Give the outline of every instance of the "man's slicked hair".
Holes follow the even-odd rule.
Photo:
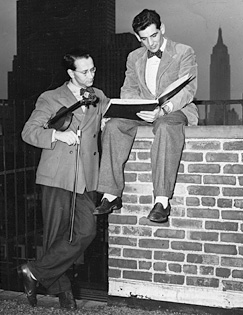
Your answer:
[[[90,56],[92,58],[89,52],[86,50],[78,48],[75,48],[73,49],[64,55],[62,60],[62,64],[65,69],[66,70],[70,69],[74,71],[76,68],[74,62],[78,59],[86,58],[87,60]]]
[[[135,33],[138,34],[138,32],[145,29],[152,24],[155,24],[157,29],[160,29],[161,25],[160,15],[154,10],[145,9],[139,13],[133,20],[132,26]]]

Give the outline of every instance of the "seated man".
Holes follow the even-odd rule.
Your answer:
[[[193,49],[189,46],[174,42],[165,37],[165,27],[156,11],[145,9],[134,18],[132,27],[137,38],[143,45],[128,55],[127,66],[124,83],[121,89],[121,98],[132,99],[155,99],[173,82],[187,74],[195,78],[176,95],[153,111],[145,111],[137,114],[142,120],[134,120],[113,118],[107,122],[103,131],[102,142],[102,154],[98,187],[98,191],[104,193],[101,205],[96,208],[94,214],[98,215],[108,213],[121,208],[122,204],[121,198],[124,187],[124,167],[130,153],[136,134],[138,126],[148,125],[153,126],[154,139],[151,151],[152,178],[155,201],[152,209],[148,216],[149,220],[160,223],[167,221],[171,207],[169,201],[172,197],[185,139],[184,130],[185,125],[196,125],[198,121],[198,113],[196,105],[192,103],[197,87],[197,65]]]

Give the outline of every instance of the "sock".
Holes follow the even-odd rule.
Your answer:
[[[111,194],[105,193],[102,199],[107,198],[109,202],[111,202],[117,198],[117,196]]]
[[[164,206],[162,207],[167,208],[168,204],[168,199],[170,198],[163,196],[157,196],[155,199],[155,205],[158,201],[159,202]]]

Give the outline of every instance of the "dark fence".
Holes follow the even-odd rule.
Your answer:
[[[40,150],[23,142],[21,138],[21,132],[24,125],[34,107],[34,102],[29,102],[6,101],[2,100],[0,103],[0,288],[6,290],[22,291],[22,285],[19,281],[16,270],[18,265],[28,260],[34,260],[42,255],[42,226],[41,203],[41,194],[40,187],[35,184],[35,175],[40,155]],[[108,242],[107,233],[107,218],[102,218],[97,220],[97,235],[94,241],[86,251],[84,257],[84,264],[77,269],[70,269],[69,273],[72,280],[75,295],[79,298],[83,297],[99,300],[104,300],[107,296],[107,246]],[[43,288],[39,287],[39,293],[44,293]]]

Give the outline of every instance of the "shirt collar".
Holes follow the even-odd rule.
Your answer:
[[[161,51],[164,52],[167,42],[167,38],[164,38],[163,43],[160,48]]]

